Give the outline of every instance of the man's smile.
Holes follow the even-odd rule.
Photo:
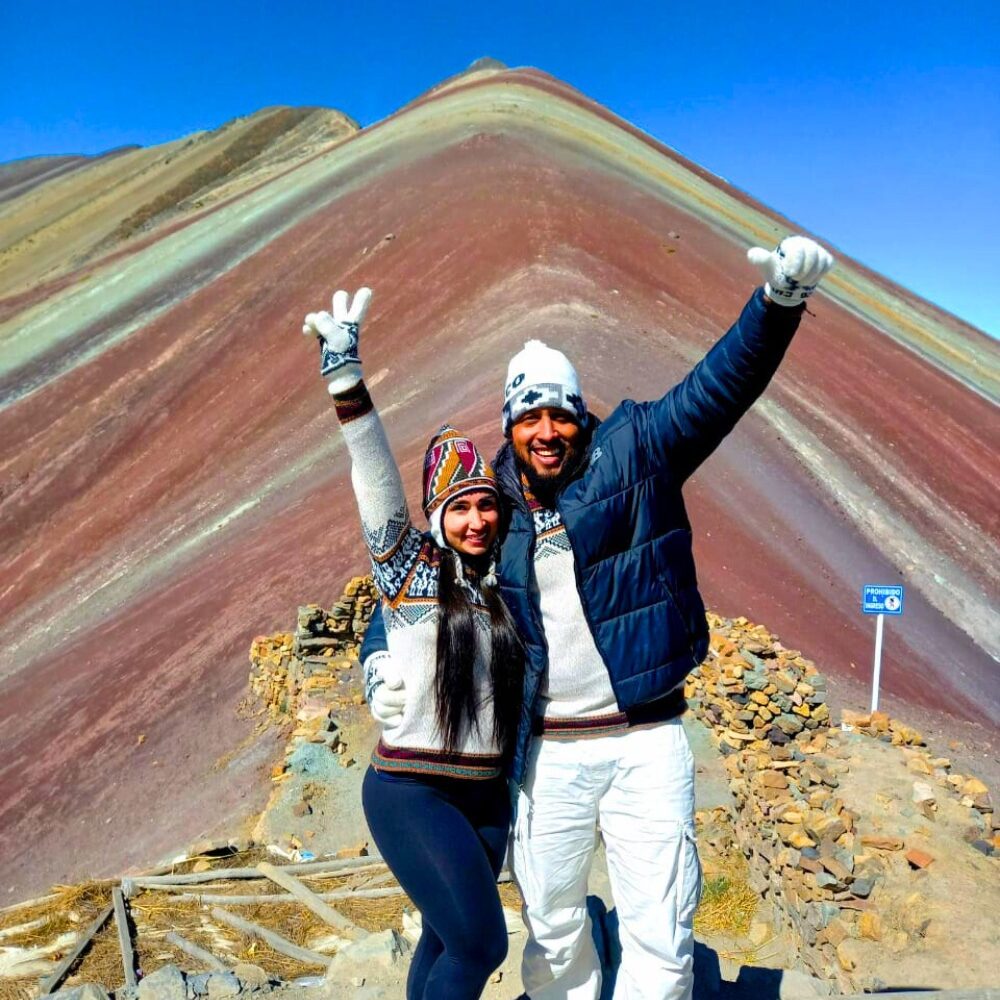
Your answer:
[[[565,446],[560,443],[540,444],[533,445],[530,450],[532,457],[541,465],[545,468],[549,469],[558,467],[564,459],[566,451]]]

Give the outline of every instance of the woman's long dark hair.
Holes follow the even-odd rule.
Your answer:
[[[441,553],[438,594],[441,611],[438,627],[435,687],[438,725],[446,750],[454,751],[468,727],[479,728],[473,665],[477,650],[475,614],[472,603],[458,578],[452,550],[444,549]],[[490,672],[493,700],[493,735],[504,756],[511,748],[518,728],[522,691],[524,651],[513,620],[496,587],[485,586],[473,567],[466,566],[466,575],[478,582],[490,617],[491,633],[491,651]]]

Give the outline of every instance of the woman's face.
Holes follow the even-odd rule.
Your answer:
[[[495,493],[487,491],[462,494],[448,503],[443,513],[442,526],[446,542],[461,554],[472,557],[483,556],[489,552],[499,529],[500,514],[498,499]]]

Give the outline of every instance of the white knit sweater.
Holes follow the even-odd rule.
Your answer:
[[[534,565],[539,594],[543,628],[548,649],[548,667],[542,690],[543,714],[546,720],[602,718],[619,712],[606,667],[594,641],[577,588],[573,554],[566,529],[557,510],[537,507],[533,511],[536,535]]]
[[[656,725],[677,712],[676,706],[665,705],[639,716],[619,709],[607,669],[589,626],[577,586],[573,552],[569,537],[558,510],[541,506],[526,489],[525,495],[532,512],[536,538],[534,564],[542,621],[548,652],[548,666],[541,692],[541,735],[547,739],[568,740],[609,735],[637,727]]]

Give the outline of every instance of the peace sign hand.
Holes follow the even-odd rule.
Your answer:
[[[332,300],[332,312],[311,313],[306,316],[302,330],[304,334],[318,337],[321,350],[321,375],[326,379],[329,392],[334,395],[344,393],[362,380],[361,362],[359,355],[359,340],[360,326],[367,312],[372,296],[372,290],[364,286],[355,294],[352,302],[349,293],[344,290],[335,291]]]

